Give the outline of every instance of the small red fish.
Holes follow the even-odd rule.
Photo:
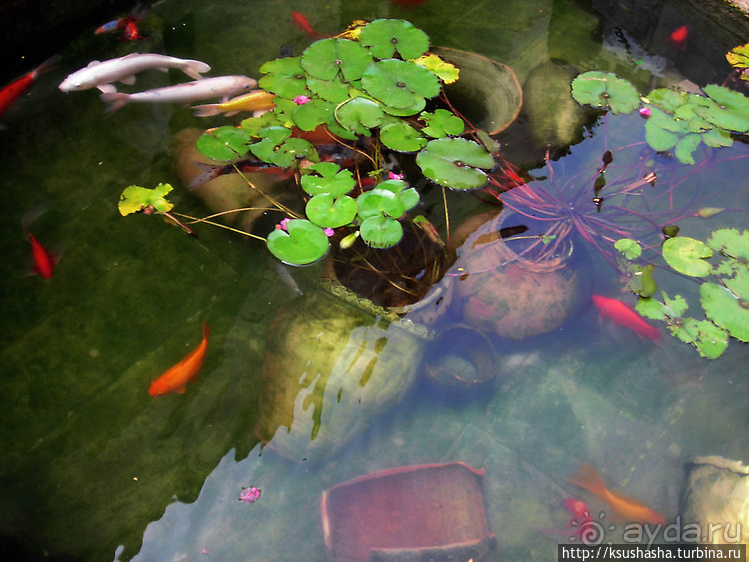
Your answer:
[[[57,258],[41,245],[31,233],[27,233],[31,246],[34,263],[33,269],[34,273],[40,275],[46,279],[51,279],[57,262]]]
[[[59,56],[55,55],[41,64],[40,66],[6,86],[0,92],[0,116],[2,116],[11,104],[27,90],[28,90],[39,75],[47,70],[58,60]]]
[[[641,337],[650,339],[656,341],[660,340],[661,334],[659,330],[645,322],[641,316],[633,309],[622,301],[605,297],[600,295],[593,295],[592,299],[601,316],[609,319],[614,323],[632,330]]]
[[[124,40],[131,41],[135,41],[147,38],[147,36],[140,33],[140,31],[135,22],[131,21],[125,27]]]
[[[582,541],[582,535],[586,532],[589,523],[593,521],[589,508],[584,502],[571,498],[564,499],[564,506],[570,513],[572,517],[565,527],[558,529],[541,529],[542,532],[549,534],[575,536]]]
[[[204,358],[207,350],[208,337],[211,330],[204,321],[202,329],[203,333],[203,338],[200,344],[183,359],[169,369],[162,375],[152,382],[149,389],[149,394],[152,396],[162,395],[174,392],[181,394],[186,392],[186,384],[196,376],[202,367]]]
[[[97,35],[115,33],[127,27],[130,23],[142,21],[148,18],[150,11],[149,7],[144,8],[139,4],[138,3],[128,15],[106,23],[99,27],[93,32]]]
[[[630,498],[616,492],[612,492],[607,488],[597,472],[592,466],[581,463],[578,472],[568,478],[569,482],[590,491],[606,503],[620,517],[628,522],[655,524],[665,525],[665,517],[660,513],[656,512],[638,500]]]
[[[316,38],[320,38],[324,36],[316,31],[311,25],[305,16],[299,12],[295,11],[292,11],[292,19],[294,23],[298,28],[306,33],[311,37]]]
[[[683,51],[686,47],[687,42],[689,33],[689,26],[684,25],[680,27],[674,31],[670,34],[667,40],[670,44],[679,49]]]

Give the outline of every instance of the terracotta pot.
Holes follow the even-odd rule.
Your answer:
[[[366,300],[356,296],[338,284],[323,281],[321,289],[307,293],[279,311],[271,326],[263,369],[263,385],[259,403],[259,415],[254,430],[257,437],[283,456],[293,460],[317,460],[340,449],[354,434],[365,428],[375,415],[387,411],[399,402],[412,385],[426,342],[431,336],[425,327],[403,320]]]

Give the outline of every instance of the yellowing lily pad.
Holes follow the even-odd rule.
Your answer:
[[[459,77],[459,69],[454,65],[445,61],[437,55],[429,53],[413,60],[413,62],[422,66],[434,73],[446,84],[451,84],[457,81]]]
[[[128,187],[122,192],[118,206],[119,211],[122,216],[141,211],[149,207],[153,207],[156,211],[163,212],[168,212],[173,208],[173,204],[165,199],[166,194],[172,191],[173,187],[169,184],[160,183],[155,188],[151,189],[133,185]]]

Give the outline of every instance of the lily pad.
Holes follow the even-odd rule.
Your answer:
[[[317,154],[313,145],[309,142],[300,138],[289,138],[291,134],[291,130],[284,127],[268,127],[260,131],[262,137],[261,141],[250,145],[250,151],[262,160],[283,168],[288,168],[297,159],[311,156],[314,158]]]
[[[404,215],[406,208],[396,193],[386,189],[379,189],[377,187],[369,191],[362,193],[357,199],[358,214],[363,220],[371,217],[386,215],[398,219]]]
[[[390,191],[397,196],[406,211],[410,210],[418,204],[419,200],[419,195],[415,188],[408,188],[408,184],[402,180],[386,180],[376,185],[377,189]]]
[[[258,84],[260,88],[286,98],[292,98],[309,93],[306,87],[306,74],[301,65],[301,57],[283,57],[266,62],[258,69],[265,75],[259,79]]]
[[[381,107],[385,113],[391,115],[399,117],[403,117],[415,115],[423,110],[426,106],[426,99],[418,96],[414,104],[403,108],[395,108],[383,104]]]
[[[144,188],[139,186],[132,185],[128,187],[122,192],[118,206],[119,211],[122,216],[142,211],[149,206],[160,212],[168,212],[173,208],[173,204],[165,199],[166,194],[172,191],[173,187],[169,184],[160,183],[153,189]]]
[[[377,103],[369,99],[361,97],[357,97],[345,102],[336,109],[335,114],[336,120],[341,126],[354,133],[369,136],[370,132],[369,129],[378,126],[382,123],[385,114]]]
[[[628,113],[635,110],[639,106],[640,100],[638,92],[632,84],[626,80],[620,78],[614,74],[597,71],[591,71],[578,75],[571,84],[573,98],[580,104],[589,104],[595,107],[609,107],[613,113]]]
[[[428,124],[422,129],[422,133],[430,136],[436,138],[461,135],[464,131],[465,127],[464,121],[451,112],[444,109],[437,109],[434,113],[424,112],[418,117]]]
[[[617,241],[614,245],[615,249],[616,249],[622,253],[626,259],[630,260],[638,258],[642,252],[640,245],[634,239],[625,238]]]
[[[261,137],[260,131],[267,127],[276,126],[283,126],[282,122],[274,112],[269,111],[258,117],[251,117],[243,120],[240,125],[241,128],[249,133],[252,137],[257,138]]]
[[[483,187],[488,181],[487,174],[478,168],[491,169],[495,164],[494,159],[486,149],[474,142],[460,138],[446,138],[429,141],[424,149],[417,154],[417,163],[426,177],[438,184],[454,190],[471,190]]]
[[[356,184],[351,171],[347,170],[342,170],[337,164],[330,162],[321,162],[308,167],[304,172],[315,172],[313,173],[305,173],[301,178],[301,185],[305,192],[313,196],[325,193],[338,197],[348,193],[353,189]]]
[[[271,253],[284,263],[295,265],[305,265],[313,263],[325,256],[329,247],[328,237],[322,228],[304,219],[295,219],[286,222],[286,230],[276,229],[267,237],[266,244]]]
[[[323,80],[333,80],[340,73],[346,81],[358,80],[361,76],[363,71],[373,60],[372,54],[358,42],[345,39],[330,38],[317,41],[311,44],[303,53],[301,59],[301,66],[311,76]]]
[[[389,248],[399,243],[403,236],[403,230],[401,224],[396,220],[382,215],[378,215],[365,219],[360,226],[360,232],[362,240],[369,246],[381,249]]]
[[[425,146],[428,141],[418,131],[403,121],[388,124],[380,129],[380,140],[387,147],[399,152],[416,152]]]
[[[252,141],[252,137],[249,132],[243,129],[229,126],[223,126],[208,131],[199,137],[196,144],[197,149],[205,156],[214,160],[223,161],[230,161],[242,156],[247,153],[249,149],[248,144]]]
[[[726,287],[710,282],[702,283],[700,289],[701,303],[707,316],[719,326],[727,330],[731,336],[744,342],[749,342],[749,271],[742,270],[736,273],[736,277],[725,281]]]
[[[361,81],[362,86],[367,93],[384,104],[396,108],[403,108],[414,105],[419,98],[431,98],[437,96],[440,90],[440,82],[436,75],[420,65],[396,59],[386,59],[369,65],[364,71]]]
[[[446,84],[452,84],[458,80],[460,72],[456,66],[444,60],[435,54],[429,53],[413,60],[413,62],[422,66],[434,73]]]
[[[741,46],[737,46],[726,54],[726,58],[728,61],[734,68],[743,69],[749,68],[749,43]],[[743,74],[742,72],[742,78],[746,79]]]
[[[707,245],[728,259],[720,263],[715,269],[715,274],[721,274],[732,275],[741,268],[747,268],[749,265],[749,231],[740,232],[736,229],[724,228],[712,232],[710,236],[707,240]]]
[[[355,200],[348,196],[344,195],[336,199],[331,193],[323,193],[314,196],[308,201],[305,210],[308,219],[315,224],[323,228],[336,228],[350,224],[357,215],[357,204]]]
[[[313,99],[307,103],[297,106],[292,113],[294,124],[300,129],[304,131],[314,131],[319,125],[327,123],[334,110],[334,105],[330,102],[318,99]]]
[[[704,259],[713,256],[713,251],[704,243],[700,241],[689,237],[677,236],[666,240],[663,244],[662,249],[663,256],[666,262],[675,270],[683,274],[690,276],[702,277],[711,273],[713,269],[712,265]]]
[[[307,86],[309,90],[324,100],[337,104],[342,102],[349,98],[349,85],[340,78],[340,75],[331,80],[323,80],[312,77],[307,77]]]
[[[716,103],[701,107],[697,110],[699,115],[711,123],[723,129],[738,132],[749,132],[749,98],[738,92],[722,86],[712,84],[704,86],[703,91]]]
[[[359,38],[359,42],[370,50],[375,57],[382,59],[392,58],[397,51],[403,59],[415,59],[425,53],[429,47],[429,40],[427,35],[408,21],[395,19],[379,19],[368,24],[362,29]]]

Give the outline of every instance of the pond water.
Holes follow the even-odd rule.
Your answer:
[[[607,509],[596,497],[565,481],[582,461],[596,468],[610,487],[645,501],[669,522],[677,518],[688,459],[711,454],[749,463],[748,346],[733,339],[722,358],[711,362],[665,332],[658,343],[601,320],[589,297],[598,294],[635,302],[622,288],[618,272],[582,240],[575,241],[585,257],[575,262],[585,292],[574,312],[555,329],[525,339],[468,337],[465,346],[490,343],[499,356],[491,374],[500,373],[471,401],[424,385],[424,367],[440,353],[440,346],[424,346],[423,337],[377,326],[345,328],[342,345],[377,337],[398,345],[395,359],[381,359],[378,375],[392,373],[341,418],[327,419],[309,458],[284,459],[278,452],[305,432],[279,428],[269,447],[262,448],[254,430],[261,410],[273,397],[263,390],[263,369],[277,378],[293,373],[295,354],[309,333],[289,329],[289,321],[322,322],[325,330],[354,311],[317,295],[322,266],[291,269],[297,292],[262,243],[201,224],[197,241],[155,217],[118,215],[117,203],[124,187],[171,182],[176,210],[197,217],[209,212],[184,190],[173,168],[175,136],[187,128],[233,123],[230,118],[201,119],[179,106],[132,104],[107,117],[95,90],[62,94],[56,86],[70,73],[91,61],[148,51],[207,61],[213,74],[258,75],[258,67],[288,46],[298,55],[313,39],[293,25],[291,11],[302,12],[321,33],[337,33],[355,19],[406,18],[425,31],[433,44],[473,51],[511,66],[523,86],[526,103],[517,121],[499,136],[505,159],[539,178],[550,176],[543,157],[549,148],[556,183],[595,173],[607,148],[617,154],[611,170],[629,170],[647,156],[667,181],[677,185],[675,205],[734,209],[709,219],[678,220],[682,233],[702,239],[718,227],[748,228],[747,145],[699,152],[695,167],[645,152],[643,120],[636,114],[601,118],[559,100],[559,71],[609,70],[632,81],[643,94],[656,85],[723,83],[729,71],[723,55],[741,39],[711,36],[709,19],[665,1],[625,29],[604,2],[561,0],[429,0],[408,10],[389,1],[281,0],[255,2],[163,0],[141,26],[148,38],[133,44],[87,30],[61,53],[61,60],[5,115],[0,160],[5,217],[0,226],[1,323],[3,328],[1,402],[2,547],[19,560],[326,560],[319,497],[332,486],[371,472],[405,466],[460,461],[484,472],[483,499],[488,525],[499,543],[483,560],[550,560],[561,537],[540,529],[562,527],[570,520],[563,499],[582,498],[595,513]],[[149,383],[198,345],[203,321],[212,328],[204,367],[184,394],[149,397]],[[60,259],[51,279],[33,276],[24,225]],[[447,193],[451,227],[495,207],[468,194]],[[423,213],[446,235],[441,191],[423,183]],[[691,296],[693,314],[699,316],[696,283],[659,271],[659,288]],[[137,88],[161,87],[182,76],[150,72],[138,76]],[[467,319],[457,301],[432,328],[437,332]],[[666,41],[671,32],[688,23],[690,34],[686,45]],[[256,503],[238,501],[244,487],[262,490]],[[638,29],[653,29],[646,41],[635,39]],[[544,303],[540,293],[527,299]]]

